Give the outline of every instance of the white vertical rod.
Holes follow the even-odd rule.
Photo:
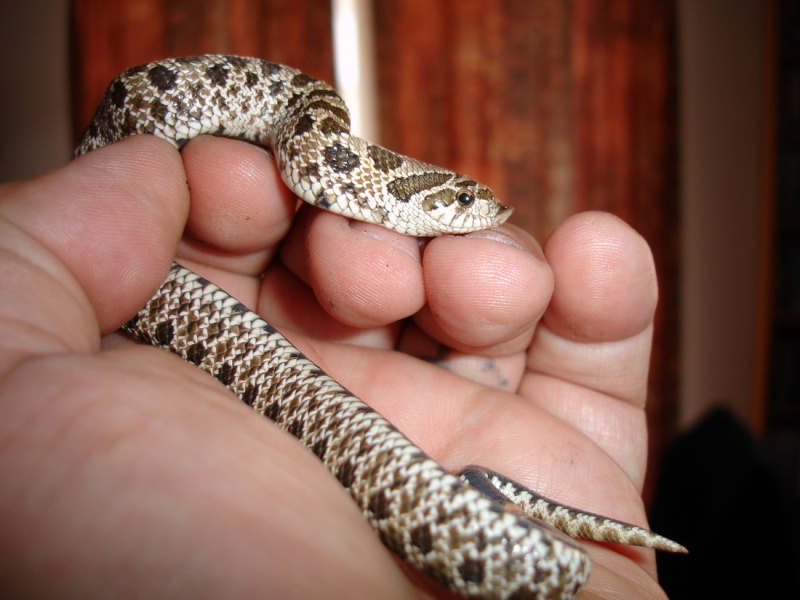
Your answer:
[[[375,57],[371,0],[332,0],[333,48],[336,88],[350,109],[353,133],[374,142],[378,142],[377,89],[375,71]]]

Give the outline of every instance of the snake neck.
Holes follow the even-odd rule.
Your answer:
[[[423,236],[466,233],[500,225],[512,212],[498,202],[489,188],[467,177],[404,156],[350,134],[350,117],[344,102],[331,87],[292,68],[256,59],[212,55],[164,60],[130,69],[112,81],[102,102],[76,149],[76,156],[134,134],[152,134],[167,140],[179,149],[192,138],[205,134],[241,139],[270,147],[279,165],[284,182],[305,202],[344,216],[377,224],[404,234]]]

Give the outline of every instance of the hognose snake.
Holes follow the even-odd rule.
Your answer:
[[[541,523],[538,518],[573,536],[680,551],[679,545],[644,529],[559,505],[495,473],[473,466],[456,476],[445,471],[378,414],[314,365],[274,328],[216,286],[176,263],[156,295],[124,328],[135,337],[172,351],[215,376],[242,400],[286,430],[317,455],[347,489],[388,549],[465,598],[573,598],[589,577],[589,561],[583,549],[569,537]],[[499,225],[511,214],[486,187],[466,177],[400,155],[349,134],[348,109],[332,88],[291,68],[254,59],[228,56],[204,56],[160,61],[130,69],[113,81],[76,151],[76,156],[134,134],[155,134],[180,147],[196,135],[211,134],[247,140],[272,148],[284,181],[297,196],[317,207],[418,237],[465,233]]]

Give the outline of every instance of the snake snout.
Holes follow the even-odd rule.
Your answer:
[[[500,204],[496,214],[495,221],[495,226],[498,226],[504,223],[512,215],[514,208]]]

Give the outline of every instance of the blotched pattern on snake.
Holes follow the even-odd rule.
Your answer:
[[[448,473],[371,408],[351,394],[300,353],[283,335],[224,291],[176,263],[152,300],[124,328],[137,338],[172,351],[216,377],[245,402],[295,436],[321,460],[348,491],[388,548],[444,585],[468,598],[573,598],[588,579],[589,561],[582,547],[566,535],[540,523],[539,518],[572,535],[613,542],[638,544],[678,552],[683,547],[643,529],[556,504],[500,475],[478,467],[469,467],[459,475]],[[180,148],[190,139],[205,133],[247,140],[271,148],[286,184],[304,201],[323,209],[415,236],[458,234],[498,226],[512,211],[498,202],[487,187],[465,176],[403,156],[349,134],[349,112],[333,88],[292,68],[255,59],[226,56],[202,56],[160,61],[128,70],[113,81],[76,151],[76,156],[134,134],[154,134]]]

